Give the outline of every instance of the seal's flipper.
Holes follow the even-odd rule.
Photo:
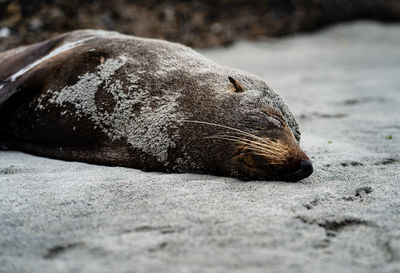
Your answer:
[[[0,141],[12,144],[18,140],[21,142],[17,149],[28,150],[25,146],[32,142],[38,146],[37,142],[50,142],[52,137],[57,139],[56,143],[64,143],[71,137],[59,135],[55,136],[57,132],[61,132],[64,125],[73,122],[68,118],[62,121],[58,118],[54,120],[52,115],[47,115],[42,111],[37,111],[35,104],[40,103],[42,96],[46,96],[47,92],[56,92],[67,86],[74,84],[81,75],[97,70],[97,66],[109,56],[109,52],[95,41],[95,37],[91,32],[82,30],[64,34],[48,41],[0,53]],[[61,107],[57,110],[51,109],[55,112],[61,111]]]
[[[32,92],[44,82],[46,78],[52,77],[53,74],[57,72],[57,68],[70,61],[71,50],[94,37],[88,35],[83,31],[74,34],[68,33],[46,41],[28,46],[21,47],[1,53],[0,54],[0,109],[6,101],[17,93],[23,93]]]
[[[56,38],[28,46],[23,46],[0,53],[0,106],[9,98],[22,89],[17,87],[20,82],[16,81],[24,72],[24,68],[26,73],[29,67],[33,68],[33,64],[47,55],[59,45],[65,37],[65,34]]]

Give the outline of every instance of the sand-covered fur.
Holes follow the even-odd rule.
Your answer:
[[[271,89],[265,81],[251,74],[219,65],[185,46],[160,40],[138,38],[113,32],[94,30],[85,30],[67,33],[40,44],[1,53],[0,76],[1,74],[0,97],[3,119],[1,129],[8,140],[14,147],[37,154],[69,160],[77,160],[95,163],[137,167],[142,169],[187,172],[213,173],[247,177],[249,172],[231,162],[234,153],[253,153],[256,148],[269,146],[268,152],[277,140],[293,153],[279,153],[280,157],[272,162],[271,158],[277,158],[277,153],[256,160],[265,160],[271,170],[267,173],[251,175],[267,178],[278,178],[281,172],[286,175],[299,169],[300,161],[307,158],[293,139],[300,140],[299,128],[292,114],[280,96]],[[237,150],[236,141],[259,141],[249,149]],[[217,134],[229,135],[231,141],[219,139],[204,139]],[[242,87],[242,92],[235,92],[229,78],[233,78]],[[238,136],[236,128],[249,134]],[[32,52],[38,56],[34,59],[29,57]],[[9,66],[14,68],[9,72]]]

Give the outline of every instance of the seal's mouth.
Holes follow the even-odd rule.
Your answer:
[[[244,164],[243,174],[238,177],[241,179],[247,181],[253,180],[262,181],[276,181],[295,182],[299,181],[308,177],[313,173],[313,167],[312,162],[308,159],[304,159],[300,161],[298,168],[294,171],[292,170],[282,169],[278,171],[271,170],[270,168],[262,168],[261,166],[257,167],[251,166]]]
[[[241,171],[243,175],[239,178],[246,180],[266,180],[273,181],[275,180],[291,182],[295,182],[306,178],[313,173],[313,166],[311,161],[305,153],[301,149],[298,144],[293,141],[287,144],[276,142],[268,144],[272,151],[268,153],[264,152],[262,153],[258,150],[251,149],[246,145],[237,145],[238,154],[234,157],[234,161],[239,162],[237,166]]]

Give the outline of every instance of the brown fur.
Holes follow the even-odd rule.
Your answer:
[[[107,32],[86,30],[68,33],[42,43],[20,48],[0,54],[0,138],[14,148],[39,155],[68,160],[75,160],[99,164],[126,166],[152,171],[209,173],[251,179],[299,180],[310,174],[310,170],[299,175],[300,163],[309,159],[299,147],[300,133],[297,123],[281,98],[263,80],[244,72],[217,65],[188,48],[175,44],[157,40],[144,39]]]

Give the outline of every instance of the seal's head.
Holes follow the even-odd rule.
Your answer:
[[[232,165],[233,171],[237,171],[237,176],[246,179],[278,180],[289,181],[297,181],[307,177],[312,174],[313,170],[312,164],[308,157],[300,148],[286,122],[278,112],[270,108],[262,108],[261,111],[266,114],[264,118],[252,117],[255,124],[261,124],[265,127],[264,131],[260,129],[251,133],[246,131],[230,134],[225,139],[235,142],[235,150],[232,157]]]
[[[311,161],[299,146],[300,136],[298,124],[282,99],[263,81],[253,76],[248,77],[242,74],[238,74],[234,77],[230,76],[226,78],[226,88],[221,91],[224,95],[220,97],[223,102],[213,116],[207,116],[210,121],[192,120],[186,122],[196,124],[198,134],[204,138],[201,142],[202,147],[207,146],[211,147],[207,153],[202,152],[210,163],[215,164],[214,172],[231,175],[244,180],[270,180],[297,181],[305,178],[312,174],[313,168]],[[207,166],[209,170],[214,166]]]

